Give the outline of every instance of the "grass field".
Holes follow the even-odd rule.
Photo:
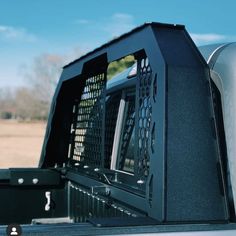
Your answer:
[[[39,159],[45,131],[46,124],[41,122],[33,123],[23,123],[15,121],[7,120],[0,120],[0,169],[4,168],[15,167],[37,167]]]

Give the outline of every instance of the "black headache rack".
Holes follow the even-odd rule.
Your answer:
[[[64,67],[53,101],[41,157],[39,171],[49,170],[54,185],[53,196],[54,206],[46,214],[40,213],[37,217],[67,217],[76,222],[88,221],[96,226],[117,226],[138,225],[145,224],[200,223],[226,223],[232,220],[231,210],[228,201],[228,191],[224,178],[219,150],[219,145],[212,102],[209,68],[183,26],[154,23],[148,23],[106,44]],[[123,88],[108,94],[106,89],[107,77],[107,69],[110,63],[128,55],[133,55],[137,63],[137,74],[128,88]],[[19,175],[18,171],[12,172],[18,181],[12,184],[18,185]],[[50,186],[43,186],[39,191],[50,191]],[[60,180],[50,172],[59,174]],[[132,151],[129,146],[132,139]],[[45,205],[44,195],[41,199]]]
[[[206,64],[183,26],[151,23],[142,26],[106,44],[64,67],[62,75],[54,98],[41,160],[41,167],[66,166],[65,178],[69,180],[70,216],[77,221],[82,221],[88,218],[112,216],[148,216],[159,222],[206,222],[213,221],[222,222],[230,220],[227,198],[227,190],[224,183],[212,104],[209,71]],[[114,142],[117,117],[120,113],[108,106],[106,90],[107,74],[107,69],[110,63],[128,55],[134,55],[137,62],[137,73],[135,87],[135,97],[133,109],[133,122],[135,127],[134,136],[134,154],[131,175],[120,170],[117,166],[122,155],[122,149],[117,155],[114,166],[113,153],[114,145],[119,145]],[[127,131],[126,140],[131,138]],[[83,213],[79,210],[84,206]],[[118,103],[120,98],[117,94]]]

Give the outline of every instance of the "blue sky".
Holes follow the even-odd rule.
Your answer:
[[[26,82],[22,73],[22,68],[29,67],[36,56],[44,54],[60,55],[66,58],[66,61],[72,60],[78,57],[85,52],[92,49],[125,32],[145,22],[156,21],[166,23],[184,24],[196,43],[197,45],[226,41],[236,41],[236,13],[235,15],[236,4],[236,0],[200,0],[196,1],[184,0],[119,0],[85,0],[87,1],[78,0],[0,0],[0,87],[11,86],[18,86],[22,85]]]

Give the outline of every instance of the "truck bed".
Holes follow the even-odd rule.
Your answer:
[[[181,225],[183,224],[163,225],[148,226],[124,227],[98,227],[94,226],[90,223],[77,223],[73,224],[67,224],[33,225],[22,225],[22,235],[58,235],[56,236],[65,235],[126,235],[130,234],[137,235],[156,235],[160,236],[165,235],[176,235],[174,236],[190,235],[217,236],[221,235],[228,236],[232,236],[236,234],[236,224],[232,223],[233,224],[189,224]],[[5,235],[6,230],[6,226],[0,226],[0,235]]]

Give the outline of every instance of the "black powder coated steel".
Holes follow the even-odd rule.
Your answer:
[[[0,171],[1,193],[1,223],[10,223],[13,218],[20,223],[30,223],[32,218],[45,217],[70,217],[76,222],[84,222],[89,218],[108,226],[113,226],[114,218],[107,222],[105,217],[118,217],[123,226],[125,216],[135,226],[140,219],[148,219],[163,226],[168,231],[170,224],[227,222],[232,219],[232,207],[228,202],[229,184],[225,180],[225,160],[221,160],[219,133],[224,131],[217,130],[212,100],[212,93],[209,68],[183,26],[155,23],[147,23],[89,53],[64,67],[52,104],[39,167],[38,169],[12,169]],[[106,89],[107,77],[107,69],[110,63],[131,54],[135,57],[137,64],[137,75],[123,84]],[[115,135],[122,98],[125,105],[120,137],[115,140]],[[44,209],[47,201],[45,192],[51,191],[52,200],[54,205],[49,212]],[[118,145],[117,158],[114,168],[110,168],[115,151],[113,149],[114,145]],[[15,215],[15,210],[25,210],[25,215]],[[131,151],[127,149],[127,143],[132,142],[134,147]],[[218,111],[217,124],[220,119]],[[134,217],[139,217],[135,223]]]
[[[183,26],[154,23],[148,23],[99,48],[64,67],[53,101],[45,140],[40,163],[42,168],[67,165],[67,172],[79,173],[97,180],[102,185],[107,184],[114,190],[110,198],[122,200],[122,191],[133,192],[141,197],[147,215],[161,222],[195,222],[226,221],[229,217],[226,201],[226,194],[221,169],[216,167],[220,164],[220,157],[218,147],[218,141],[215,135],[215,119],[212,105],[209,70],[205,62]],[[107,120],[110,116],[106,112],[106,72],[108,64],[130,54],[134,54],[138,65],[136,83],[135,120],[135,141],[134,174],[126,178],[125,174],[109,170],[109,159],[106,155],[107,150],[111,150],[113,142],[108,142],[105,137]],[[130,207],[136,209],[141,208],[134,200]],[[123,183],[115,183],[114,178],[118,178]],[[90,188],[88,183],[77,182]],[[121,202],[126,204],[125,196]],[[95,169],[100,169],[97,174]]]

